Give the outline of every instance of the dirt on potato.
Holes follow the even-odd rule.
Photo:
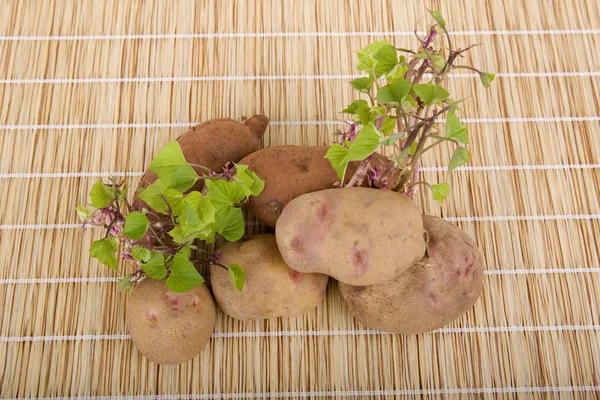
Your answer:
[[[132,289],[128,300],[126,313],[128,329],[135,346],[146,358],[157,363],[167,365],[183,363],[197,356],[208,342],[213,330],[215,322],[215,303],[206,285],[200,285],[184,293],[175,293],[168,289],[164,281],[159,281],[146,278]]]
[[[364,287],[353,286],[339,283],[340,290],[355,317],[370,328],[396,333],[415,334],[427,332],[440,328],[458,318],[473,306],[481,293],[483,282],[483,257],[473,240],[456,226],[436,217],[423,216],[424,225],[428,235],[428,256],[395,279],[383,284]]]
[[[245,240],[233,243],[227,242],[220,247],[221,255],[219,262],[226,266],[235,263],[240,264],[246,273],[246,282],[241,292],[234,287],[228,276],[228,271],[222,267],[215,265],[211,266],[211,285],[216,300],[223,312],[236,319],[242,320],[265,319],[279,317],[297,316],[313,309],[321,303],[328,283],[327,275],[308,273],[300,273],[293,270],[284,262],[278,249],[275,236],[271,234],[263,234],[249,237]]]
[[[366,285],[381,284],[394,279],[421,259],[425,252],[425,244],[423,222],[419,211],[411,200],[403,195],[392,191],[367,188],[353,187],[349,188],[324,190],[303,195],[291,201],[284,210],[276,225],[276,236],[278,245],[284,260],[294,270],[306,273],[310,272],[326,274],[342,282],[353,285]]]
[[[259,196],[251,197],[247,208],[258,218],[270,227],[274,227],[285,206],[293,199],[304,194],[332,188],[339,179],[335,171],[328,160],[324,158],[329,148],[322,146],[280,146],[262,149],[243,158],[240,163],[245,164],[261,178],[265,181],[265,188]],[[372,165],[382,169],[387,162],[385,157],[377,154],[371,162]],[[359,166],[359,162],[351,162],[345,176],[346,184]]]

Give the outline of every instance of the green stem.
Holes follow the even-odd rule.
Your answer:
[[[443,141],[449,141],[455,143],[456,145],[460,145],[460,144],[457,140],[450,138],[436,135],[430,134],[429,137]]]
[[[211,169],[205,166],[197,164],[194,164],[190,163],[191,166],[194,167],[201,169],[209,173],[214,172]]]
[[[375,99],[369,91],[367,94],[368,95],[371,102],[371,105],[374,106],[377,104]]]
[[[430,188],[431,186],[430,184],[425,181],[416,181],[418,182],[414,182],[407,186],[410,188],[419,185],[419,184],[424,185],[425,185]]]
[[[423,149],[422,153],[420,154],[423,154],[428,151],[430,150],[442,142],[442,140],[439,140],[437,141],[431,145]]]
[[[455,65],[451,68],[454,69],[464,69],[471,70],[477,73],[482,73],[481,71],[473,67],[465,65]]]

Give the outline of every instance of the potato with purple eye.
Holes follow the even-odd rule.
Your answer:
[[[128,300],[126,313],[128,329],[135,347],[149,360],[161,364],[169,365],[182,363],[192,359],[201,352],[208,342],[214,328],[216,307],[212,295],[205,284],[196,287],[184,293],[176,293],[168,289],[165,282],[147,278],[133,287]]]
[[[342,282],[352,285],[368,285],[381,284],[394,279],[421,259],[425,252],[425,235],[422,218],[419,211],[411,200],[404,195],[392,191],[358,187],[324,190],[303,195],[291,201],[285,208],[276,225],[277,244],[285,262],[294,270],[304,273],[320,273],[328,275]]]
[[[382,284],[363,287],[339,284],[340,290],[355,317],[370,328],[390,332],[408,334],[416,334],[435,330],[458,318],[472,307],[480,295],[483,283],[483,257],[473,240],[459,228],[439,218],[431,216],[423,216],[424,226],[428,234],[428,255],[408,270],[393,280]]]
[[[222,311],[233,318],[241,320],[266,319],[270,318],[296,316],[314,309],[322,302],[328,282],[327,275],[308,273],[300,273],[291,269],[283,260],[279,251],[273,234],[263,234],[250,237],[238,242],[227,242],[220,246],[221,254],[219,262],[226,266],[234,263],[241,265],[246,274],[246,280],[242,291],[237,290],[233,285],[228,275],[228,271],[217,265],[211,265],[211,284],[214,295]]]

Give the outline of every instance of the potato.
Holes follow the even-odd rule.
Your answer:
[[[329,160],[324,158],[329,148],[322,146],[282,146],[262,149],[243,158],[240,163],[245,164],[260,177],[265,181],[265,188],[259,196],[251,197],[247,207],[256,217],[269,226],[274,227],[285,206],[293,199],[303,194],[331,188],[339,179],[335,171],[331,166]],[[351,162],[345,176],[346,183],[350,180],[359,165],[359,162]],[[375,159],[371,161],[371,165],[383,168],[386,158],[377,154]]]
[[[200,285],[184,293],[176,293],[169,290],[164,281],[159,281],[146,278],[132,289],[128,302],[126,313],[128,329],[135,346],[146,358],[160,364],[177,364],[185,362],[195,357],[206,346],[215,325],[215,303],[206,285]]]
[[[332,189],[306,194],[291,201],[285,208],[276,225],[276,240],[284,260],[293,269],[300,272],[313,272],[326,274],[342,282],[353,285],[369,285],[385,283],[395,278],[413,265],[423,257],[425,250],[424,230],[421,215],[412,201],[404,195],[391,191],[357,187]]]
[[[322,274],[300,273],[291,269],[285,264],[277,247],[275,235],[271,234],[263,234],[249,237],[244,241],[232,243],[228,242],[221,246],[221,256],[219,262],[227,266],[233,263],[240,264],[246,273],[246,281],[242,291],[235,289],[228,275],[228,271],[221,267],[215,265],[211,266],[211,284],[214,295],[220,307],[227,315],[240,320],[265,319],[277,317],[284,317],[300,315],[313,309],[322,301],[328,282],[328,277]]]
[[[457,227],[437,217],[424,216],[424,225],[428,235],[428,256],[394,280],[378,285],[363,287],[350,286],[340,283],[339,287],[344,298],[348,303],[353,314],[368,327],[389,332],[409,334],[416,334],[435,330],[458,318],[473,306],[481,293],[483,281],[483,257],[472,239]]]
[[[229,162],[237,162],[247,155],[259,149],[259,139],[263,136],[270,119],[261,115],[257,115],[250,118],[243,124],[231,119],[216,119],[201,123],[193,127],[178,138],[182,151],[187,162],[204,166],[218,173]],[[157,175],[151,171],[147,171],[142,177],[139,187],[142,188],[157,180]],[[193,190],[201,190],[204,182],[199,180]],[[206,172],[196,167],[196,173],[201,174]],[[145,204],[140,200],[135,201],[140,204]]]

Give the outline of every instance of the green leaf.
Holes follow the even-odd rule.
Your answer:
[[[230,264],[228,268],[228,272],[230,279],[237,290],[242,291],[246,278],[246,274],[239,264]]]
[[[415,154],[417,146],[418,146],[418,141],[415,140],[412,144],[410,148],[409,154],[412,156]]]
[[[489,87],[494,80],[496,76],[496,74],[494,73],[479,73],[479,76],[481,81],[483,85],[486,89],[489,88]]]
[[[243,213],[240,208],[230,208],[226,213],[218,214],[215,219],[215,231],[221,234],[227,240],[231,242],[239,240],[244,234],[244,222]]]
[[[369,71],[373,70],[377,62],[374,56],[384,45],[389,44],[386,40],[385,40],[372,43],[363,49],[356,52],[359,59],[357,66],[358,70],[363,71]]]
[[[456,168],[466,163],[470,160],[470,154],[469,150],[464,147],[457,147],[452,157],[448,167],[448,173],[450,173]]]
[[[431,185],[432,196],[435,201],[441,206],[442,206],[444,201],[448,195],[450,190],[450,185],[446,184],[448,183],[444,183],[442,184],[435,184]]]
[[[391,83],[392,82],[399,79],[404,79],[404,77],[408,69],[408,66],[397,64],[386,76],[387,81]]]
[[[145,234],[150,224],[149,220],[142,212],[135,211],[128,214],[125,218],[125,226],[124,224],[123,234],[133,240],[138,240],[142,238]]]
[[[264,189],[265,182],[254,172],[248,169],[248,165],[235,164],[236,168],[236,173],[235,178],[239,181],[244,184],[243,188],[247,196],[253,195],[254,196],[258,196]]]
[[[149,170],[157,174],[162,181],[168,186],[170,186],[172,177],[181,165],[186,163],[180,144],[176,141],[169,141],[166,145],[153,159],[149,167]]]
[[[448,111],[448,112],[453,113],[457,110],[459,109],[458,106],[459,101],[449,98],[446,99],[446,104],[449,106]]]
[[[444,56],[440,53],[437,53],[436,51],[436,53],[432,55],[432,59],[437,70],[441,70],[445,65],[446,64],[446,60]]]
[[[443,87],[430,84],[418,84],[414,86],[415,92],[422,101],[428,106],[430,106],[448,97],[449,93]]]
[[[84,221],[89,218],[89,216],[93,214],[97,209],[94,207],[87,205],[89,206],[78,206],[77,205],[76,210],[81,221]]]
[[[102,263],[110,267],[115,270],[118,270],[117,263],[116,255],[115,254],[118,248],[116,240],[113,238],[107,238],[103,239],[94,241],[90,249],[90,255],[94,258],[98,259]]]
[[[385,42],[376,52],[373,57],[377,61],[374,69],[376,78],[378,78],[385,74],[389,73],[398,63],[398,59],[397,54],[395,48],[385,41]]]
[[[369,54],[359,59],[359,63],[357,65],[357,69],[360,71],[372,71],[374,68],[377,62],[373,57],[373,56]]]
[[[186,261],[191,257],[191,249],[187,247],[180,249],[179,252],[173,257],[175,258],[179,258]]]
[[[367,105],[362,105],[358,107],[357,113],[359,116],[360,121],[362,125],[366,125],[375,120],[376,116],[376,114],[372,112],[371,108]]]
[[[389,117],[386,117],[381,126],[380,131],[386,136],[387,136],[393,133],[396,128],[397,122],[397,118],[387,116]]]
[[[197,208],[202,197],[203,197],[201,193],[197,191],[193,191],[183,197],[183,200],[185,204],[189,205],[193,208],[195,209]]]
[[[329,149],[326,154],[324,158],[328,159],[331,165],[337,173],[340,182],[342,182],[344,178],[348,163],[344,161],[344,159],[348,153],[348,149],[343,146],[339,144],[333,144]]]
[[[210,179],[205,182],[208,189],[206,196],[209,196],[211,202],[217,211],[230,208],[234,205],[239,203],[247,197],[241,185],[234,181],[227,181],[219,179]]]
[[[360,77],[362,78],[358,78],[351,81],[350,84],[353,88],[362,93],[368,93],[373,85],[374,81],[371,77]]]
[[[167,233],[172,237],[174,242],[178,244],[182,244],[187,242],[190,240],[193,233],[186,229],[184,230],[182,226],[177,226]]]
[[[448,113],[446,121],[446,137],[455,140],[460,143],[465,144],[469,144],[468,132],[457,116],[453,113]]]
[[[180,222],[182,226],[186,226],[195,227],[200,224],[200,219],[196,209],[189,205],[185,203],[183,211],[180,215]]]
[[[176,215],[180,214],[183,208],[183,197],[181,193],[173,189],[167,189],[166,185],[159,179],[147,187],[139,189],[138,197],[150,206],[154,211],[165,214],[167,213],[169,208],[165,200],[168,202],[174,214]]]
[[[147,262],[141,265],[142,270],[144,271],[149,278],[156,280],[161,280],[165,278],[167,274],[165,263],[164,255],[157,252],[153,252]]]
[[[122,290],[129,290],[133,287],[133,282],[131,282],[132,277],[133,279],[133,274],[127,274],[117,282],[117,289],[121,291]]]
[[[385,106],[372,106],[371,109],[372,112],[379,116],[386,115],[387,115],[387,110]]]
[[[105,185],[100,179],[91,187],[90,195],[91,201],[94,207],[99,208],[103,208],[113,201],[117,196],[115,188],[110,186]]]
[[[413,55],[414,58],[419,59],[428,59],[432,57],[432,52],[426,49],[420,49],[417,53]]]
[[[342,161],[346,162],[363,160],[375,152],[382,137],[378,133],[373,123],[369,123],[368,125],[364,126],[358,134],[347,154]]]
[[[208,196],[202,196],[198,202],[195,209],[190,210],[186,208],[185,212],[181,214],[182,221],[182,225],[176,227],[168,232],[175,242],[179,244],[186,243],[196,238],[207,241],[211,243],[214,238],[214,224],[216,211]],[[189,204],[186,204],[187,207],[193,207]],[[228,208],[224,208],[226,211]]]
[[[411,85],[407,80],[399,79],[381,88],[380,89],[377,94],[377,98],[378,102],[395,106],[400,105],[409,92]]]
[[[198,203],[196,210],[200,219],[200,226],[205,226],[214,222],[215,219],[216,209],[211,200],[208,196],[203,196]]]
[[[369,107],[367,102],[368,101],[360,99],[362,100],[356,100],[352,103],[345,109],[341,112],[351,114],[357,114],[358,108],[361,106]]]
[[[380,141],[380,145],[389,146],[393,145],[395,143],[401,138],[406,135],[406,132],[401,132],[396,134],[395,134],[385,138]]]
[[[447,90],[440,86],[435,86],[434,92],[434,96],[435,102],[438,100],[443,100],[449,97],[449,93]]]
[[[431,10],[427,9],[427,10],[429,13],[440,26],[445,27],[446,25],[446,23],[442,15],[441,14],[440,10]]]
[[[146,248],[139,246],[133,246],[131,249],[131,254],[136,260],[144,262],[148,262],[149,261],[151,256],[150,251]]]
[[[175,257],[170,264],[171,272],[169,276],[166,280],[167,287],[174,292],[181,293],[185,292],[205,282],[203,278],[199,273],[191,262],[187,261],[181,257]]]
[[[183,163],[177,168],[171,177],[170,183],[167,189],[173,189],[179,192],[183,193],[190,189],[199,178],[197,174],[193,169],[189,163]]]

